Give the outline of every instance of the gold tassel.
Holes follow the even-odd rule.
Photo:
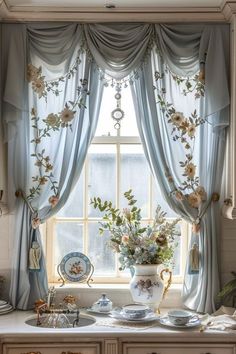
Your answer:
[[[198,273],[199,271],[199,267],[200,255],[197,243],[194,243],[191,249],[190,248],[189,257],[189,264],[190,274]]]

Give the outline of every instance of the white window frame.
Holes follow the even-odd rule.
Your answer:
[[[84,248],[83,252],[85,253],[88,245],[88,222],[97,222],[102,219],[88,217],[87,212],[88,198],[88,194],[84,193],[84,218],[70,217],[64,217],[54,216],[47,221],[45,229],[46,234],[45,241],[46,249],[45,249],[49,283],[55,283],[59,282],[59,276],[54,273],[55,266],[53,248],[53,241],[55,237],[56,224],[62,222],[73,222],[77,221],[84,224]],[[134,137],[120,136],[118,130],[117,136],[103,136],[95,137],[92,143],[93,145],[100,144],[111,144],[116,145],[118,154],[120,153],[120,145],[141,144],[140,137]],[[173,283],[183,283],[183,276],[187,254],[188,242],[189,228],[188,223],[183,220],[181,222],[181,241],[180,264],[180,270],[181,276],[173,276]],[[128,283],[130,279],[129,277],[123,277],[119,276],[119,271],[117,271],[117,277],[112,276],[112,277],[93,277],[94,282],[99,284]],[[86,159],[84,170],[84,191],[87,191],[88,181],[88,160]],[[118,177],[116,184],[116,203],[119,205],[120,178]],[[150,173],[149,186],[149,194],[151,197],[154,180]],[[116,158],[117,176],[120,176],[120,158]],[[152,200],[149,201],[149,215],[152,215],[153,206],[152,204]],[[151,220],[147,218],[143,218],[143,221],[149,222]],[[116,257],[116,263],[118,258]]]

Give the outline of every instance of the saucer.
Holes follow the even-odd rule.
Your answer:
[[[168,318],[169,317],[163,316],[165,317],[160,317],[159,320],[160,324],[164,325],[165,326],[174,328],[183,329],[192,328],[197,327],[201,325],[201,321],[199,319],[194,321],[189,321],[187,324],[183,325],[176,325],[170,322]]]
[[[110,315],[109,315],[110,317],[115,319],[120,320],[127,322],[138,323],[148,322],[152,321],[157,320],[159,319],[159,315],[158,317],[154,312],[150,313],[148,313],[145,317],[141,318],[136,318],[132,319],[129,317],[127,317],[125,313],[120,309],[120,310],[111,311]]]
[[[87,308],[86,311],[92,313],[102,315],[108,316],[107,315],[111,314],[111,311],[105,311],[107,312],[103,311],[96,310],[91,307],[89,308]]]

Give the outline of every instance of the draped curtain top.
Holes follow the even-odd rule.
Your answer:
[[[21,110],[27,109],[24,105],[24,92],[21,88],[21,84],[27,73],[17,68],[23,68],[29,59],[25,55],[27,47],[31,55],[36,55],[49,65],[58,65],[63,62],[69,70],[69,59],[79,42],[89,51],[100,69],[104,71],[115,79],[120,80],[142,66],[145,71],[145,58],[153,42],[172,72],[178,75],[187,76],[195,74],[199,69],[199,63],[205,61],[206,83],[206,91],[211,93],[208,98],[205,113],[209,116],[229,105],[228,71],[229,65],[229,25],[214,25],[194,24],[178,25],[121,23],[115,24],[51,24],[3,24],[3,48],[6,55],[3,59],[4,75],[3,101]],[[4,119],[9,123],[17,119],[17,114],[11,113],[10,118],[7,111],[9,107],[5,111]],[[214,121],[214,115],[208,120],[213,124],[225,126],[229,123]]]

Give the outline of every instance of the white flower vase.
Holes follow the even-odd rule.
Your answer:
[[[159,265],[154,264],[150,265],[146,265],[134,265],[135,272],[130,282],[130,289],[133,300],[136,303],[141,303],[147,305],[155,311],[159,312],[159,308],[160,304],[166,293],[171,283],[172,276],[172,272],[167,269],[160,270],[160,275],[158,272]],[[164,272],[168,273],[169,277],[167,281],[167,286],[164,285],[164,278],[163,276]]]

